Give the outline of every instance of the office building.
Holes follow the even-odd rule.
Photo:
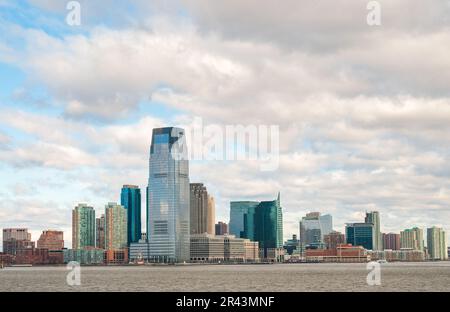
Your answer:
[[[230,211],[229,234],[234,235],[239,238],[244,236],[244,216],[248,222],[247,221],[247,226],[251,226],[253,222],[247,218],[254,217],[254,212],[256,208],[260,203],[255,201],[234,201],[230,203]],[[247,231],[253,232],[253,229],[247,229]]]
[[[294,234],[292,237],[292,239],[290,239],[285,242],[283,247],[285,251],[285,254],[289,255],[298,254],[300,250],[300,242],[297,237],[298,236]]]
[[[42,249],[47,249],[53,251],[60,250],[64,249],[64,235],[62,231],[55,231],[49,230],[47,231],[43,231],[40,237],[37,242],[37,248]]]
[[[384,233],[382,234],[383,246],[383,250],[399,250],[401,249],[400,238],[400,234],[392,233],[387,233],[389,234]]]
[[[380,219],[380,215],[378,211],[374,211],[370,212],[366,212],[365,223],[372,223],[374,232],[373,235],[373,250],[382,250],[383,248],[382,238],[381,231],[380,226],[381,228]]]
[[[190,233],[193,234],[204,234],[202,233],[214,234],[215,230],[214,226],[215,218],[215,205],[214,198],[208,194],[207,189],[202,183],[190,183]]]
[[[301,219],[299,226],[300,228],[300,241],[302,248],[308,247],[319,248],[324,248],[324,236],[332,232],[332,215],[321,215],[320,212],[311,212]]]
[[[3,253],[15,256],[18,250],[23,249],[35,248],[35,243],[31,241],[31,235],[26,228],[10,228],[6,229],[3,229]]]
[[[128,245],[131,243],[138,242],[141,238],[142,231],[141,226],[141,196],[140,187],[133,185],[124,185],[121,191],[121,205],[127,210],[128,230],[127,228]]]
[[[347,244],[350,244],[354,246],[361,246],[368,250],[373,250],[374,240],[374,229],[373,231],[374,225],[371,223],[348,223],[346,226],[346,240]]]
[[[215,235],[225,235],[229,234],[228,229],[228,225],[226,223],[219,221],[215,226]]]
[[[280,193],[276,200],[259,202],[256,206],[251,202],[231,202],[230,223],[240,226],[233,218],[242,217],[243,232],[238,226],[235,231],[240,233],[240,238],[246,238],[259,243],[259,247],[262,251],[261,258],[268,258],[269,249],[279,250],[275,254],[280,255],[282,254],[283,246],[283,229],[282,208],[280,204]]]
[[[85,204],[78,204],[72,212],[72,249],[83,249],[87,247],[95,247],[95,210],[91,207]]]
[[[189,167],[185,133],[183,129],[169,127],[171,128],[161,128],[153,130],[149,161],[149,166],[147,228],[147,233],[152,261],[161,262],[179,262],[190,261],[190,242],[189,238],[190,230],[190,200]]]

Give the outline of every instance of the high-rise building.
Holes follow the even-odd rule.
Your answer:
[[[332,232],[332,215],[321,215],[320,212],[311,212],[301,219],[299,226],[300,228],[300,241],[302,248],[309,246],[317,247],[322,248],[324,244],[324,236]]]
[[[346,243],[345,236],[345,235],[340,232],[336,231],[332,231],[331,233],[324,235],[324,242],[326,246],[327,249],[337,249],[338,246]]]
[[[215,235],[224,235],[228,234],[228,225],[226,223],[219,221],[215,226]]]
[[[213,235],[215,234],[215,200],[213,196],[208,195],[208,207],[207,212],[208,210],[207,219],[207,233]]]
[[[177,262],[190,261],[190,242],[189,238],[190,230],[190,201],[189,168],[185,134],[184,129],[168,127],[153,130],[149,162],[147,229],[148,240],[150,245],[151,261],[166,262]]]
[[[43,231],[38,241],[37,242],[37,248],[42,249],[47,249],[53,251],[59,250],[63,250],[64,248],[64,235],[62,231],[58,231],[48,230],[47,231]]]
[[[373,250],[374,240],[374,227],[373,223],[350,223],[346,225],[346,240],[347,244],[351,244],[354,246],[361,246],[368,250]]]
[[[85,204],[78,204],[72,212],[72,249],[82,249],[88,247],[95,247],[95,212],[94,208],[89,206]]]
[[[371,223],[374,225],[373,228],[374,232],[373,235],[374,239],[373,244],[373,250],[382,250],[383,248],[382,237],[381,232],[380,215],[378,211],[373,211],[371,212],[366,212],[365,223]]]
[[[423,230],[419,228],[415,227],[411,229],[404,229],[406,230],[400,232],[400,248],[403,249],[424,250],[424,239]]]
[[[105,208],[105,250],[120,250],[126,248],[128,243],[127,233],[128,231],[127,222],[127,210],[122,206],[115,203],[108,203]]]
[[[34,249],[35,243],[31,241],[31,235],[26,228],[11,228],[7,229],[3,229],[3,253],[10,255],[16,255],[18,250],[28,248]]]
[[[246,219],[247,218],[252,217],[256,208],[260,203],[255,201],[234,201],[230,203],[230,211],[229,234],[234,235],[239,238],[244,236],[244,216],[247,215]],[[251,226],[252,222],[247,222],[247,226]],[[246,231],[253,231],[251,228]]]
[[[448,252],[447,239],[445,231],[441,228],[437,227],[427,228],[427,244],[429,259],[432,260],[448,260]]]
[[[259,248],[262,249],[262,257],[266,258],[269,249],[282,249],[283,245],[283,230],[282,209],[280,203],[280,194],[277,199],[273,201],[253,202],[231,202],[230,217],[230,233],[242,238],[246,238],[259,243]],[[238,220],[242,218],[242,221]],[[234,233],[232,230],[232,224]]]
[[[121,191],[121,205],[127,209],[128,230],[127,231],[128,241],[128,245],[131,243],[138,242],[141,238],[141,231],[142,233],[141,224],[141,196],[140,187],[133,185],[124,185]]]
[[[206,229],[207,199],[208,196],[206,187],[201,183],[191,183],[190,186],[190,234],[201,234],[206,233]]]
[[[96,247],[100,249],[105,249],[105,215],[103,214],[102,213],[101,217],[96,219]]]
[[[382,234],[383,246],[383,250],[399,250],[401,249],[400,238],[400,234],[392,233],[387,233],[389,234],[384,233]]]

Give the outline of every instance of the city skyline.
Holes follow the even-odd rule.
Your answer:
[[[379,211],[382,218],[381,232],[398,232],[417,226],[424,230],[431,225],[450,229],[450,140],[450,95],[447,82],[450,65],[446,58],[449,36],[445,1],[382,1],[383,26],[373,27],[366,24],[367,4],[341,0],[333,3],[343,13],[336,17],[326,1],[288,0],[281,9],[276,1],[250,1],[248,5],[233,0],[214,5],[206,1],[131,1],[130,6],[107,0],[101,5],[92,1],[81,0],[82,23],[78,28],[66,24],[67,10],[60,0],[0,0],[0,7],[0,90],[0,228],[27,227],[36,240],[44,229],[62,230],[66,241],[71,242],[71,212],[77,203],[86,203],[99,211],[110,201],[120,203],[120,189],[126,184],[138,185],[141,190],[141,219],[144,227],[149,143],[152,129],[168,125],[191,129],[197,116],[207,125],[279,126],[279,168],[263,173],[257,161],[191,161],[190,181],[205,184],[215,200],[216,220],[228,222],[229,204],[233,200],[267,201],[281,190],[284,221],[284,241],[298,231],[298,222],[307,213],[316,211],[332,215],[336,230],[343,233],[347,222],[363,222],[366,211]],[[198,148],[196,142],[188,142],[191,149]]]

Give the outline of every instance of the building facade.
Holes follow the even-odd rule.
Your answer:
[[[373,250],[374,242],[374,232],[373,227],[375,226],[371,223],[350,223],[346,225],[346,240],[347,244],[350,244],[354,246],[361,246],[368,250]]]
[[[189,238],[190,230],[190,197],[189,168],[185,134],[184,129],[168,127],[153,130],[149,161],[149,166],[147,227],[147,232],[152,261],[161,262],[177,262],[190,261],[190,242]]]
[[[95,212],[94,208],[89,206],[85,204],[78,204],[72,212],[72,248],[77,250],[78,249],[82,249],[88,247],[95,247]]]
[[[382,234],[383,244],[383,250],[399,250],[401,249],[400,238],[400,234],[392,233],[387,233],[389,234],[384,233]]]
[[[448,249],[446,233],[442,228],[437,227],[427,228],[427,240],[428,258],[431,260],[448,260]]]
[[[37,242],[37,248],[44,249],[53,250],[53,251],[57,250],[61,250],[64,249],[64,233],[61,231],[57,231],[49,230],[47,231],[43,231],[40,237]]]
[[[324,239],[325,247],[328,249],[335,249],[340,245],[345,244],[346,240],[345,241],[345,236],[343,233],[335,231],[332,231],[331,233],[324,235]]]
[[[380,215],[378,211],[373,211],[371,212],[366,212],[365,223],[372,223],[373,225],[373,250],[382,250],[383,246],[381,230]]]
[[[190,233],[193,234],[204,234],[202,233],[214,234],[215,230],[214,226],[215,218],[215,202],[213,197],[209,195],[206,187],[201,183],[190,183]]]
[[[127,221],[127,210],[122,206],[115,203],[108,203],[105,208],[105,244],[106,250],[120,250],[126,248],[128,244],[128,240],[127,236],[128,232]]]
[[[244,216],[247,215],[247,219],[254,215],[254,211],[260,203],[255,201],[231,201],[230,204],[230,211],[229,234],[234,235],[239,238],[240,237],[244,237]],[[247,223],[248,226],[252,224],[252,223],[249,219]]]
[[[31,241],[31,235],[26,228],[9,228],[7,229],[3,229],[3,253],[10,255],[16,255],[17,251],[21,249],[27,249],[35,247],[35,243]]]
[[[229,234],[228,227],[229,226],[225,223],[220,221],[216,224],[215,225],[215,235],[225,235]]]
[[[324,236],[332,232],[332,215],[321,215],[320,212],[310,212],[300,221],[299,226],[300,241],[302,248],[310,247],[323,248],[324,246]]]
[[[128,228],[127,230],[128,244],[138,242],[141,238],[142,229],[141,228],[141,192],[139,187],[134,185],[124,185],[121,191],[121,204],[127,211]]]
[[[415,227],[411,229],[404,229],[406,230],[400,232],[400,248],[403,249],[424,250],[424,240],[423,229],[422,229]]]
[[[103,214],[98,218],[96,218],[96,248],[103,249],[105,249],[105,215]]]

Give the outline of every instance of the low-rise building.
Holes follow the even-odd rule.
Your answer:
[[[336,249],[307,249],[305,252],[305,258],[307,262],[367,262],[371,260],[370,256],[365,249],[361,246],[353,246],[350,244],[342,244],[338,245]]]
[[[190,236],[190,246],[191,262],[206,262],[210,263],[227,262],[258,262],[259,258],[259,246],[258,242],[253,242],[248,239],[237,238],[233,235],[223,235],[217,236],[204,233],[206,234],[194,234]]]
[[[420,262],[425,260],[425,252],[420,250],[416,250],[412,248],[403,248],[399,250],[370,251],[368,251],[369,256],[370,255],[372,260],[385,260],[389,262]]]
[[[77,249],[79,250],[70,249],[64,250],[64,263],[68,263],[74,261],[79,263],[82,265],[99,265],[104,264],[104,256],[105,250],[96,248],[87,248],[85,249]]]

